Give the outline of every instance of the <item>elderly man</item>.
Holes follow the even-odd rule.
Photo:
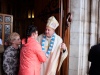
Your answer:
[[[58,21],[56,20],[54,16],[52,16],[48,19],[45,31],[45,34],[43,34],[39,35],[38,40],[40,43],[42,47],[42,49],[45,54],[47,58],[47,61],[46,62],[42,64],[41,69],[41,75],[56,75],[56,71],[59,70],[62,64],[62,63],[67,56],[68,54],[66,45],[63,43],[62,44],[62,40],[61,37],[56,34],[55,31],[55,30],[59,25]],[[59,63],[59,59],[60,57],[60,61]],[[60,55],[61,53],[61,57]]]

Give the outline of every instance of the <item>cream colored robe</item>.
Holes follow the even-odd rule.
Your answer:
[[[59,37],[56,33],[55,40],[52,51],[48,58],[47,57],[47,61],[42,64],[41,67],[41,75],[56,75],[57,66],[59,66],[58,70],[60,70],[60,68],[64,60],[67,56],[68,55],[67,48],[66,46],[66,50],[63,54],[63,51],[62,53],[60,61],[60,64],[58,65],[59,58],[61,50],[60,46],[61,47],[62,40],[61,37]],[[43,52],[46,53],[47,49],[48,49],[51,38],[46,38],[45,45],[46,51]],[[40,43],[40,45],[43,38],[43,34],[41,34],[38,38],[38,40]]]

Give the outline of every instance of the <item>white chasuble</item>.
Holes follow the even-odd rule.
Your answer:
[[[53,51],[51,51],[49,56],[47,58],[46,62],[42,63],[41,66],[41,75],[56,75],[57,65],[58,67],[59,65],[58,70],[60,70],[60,68],[64,60],[67,56],[68,54],[67,50],[63,53],[62,51],[62,53],[60,61],[60,63],[58,66],[59,56],[60,58],[60,53],[61,49],[60,51],[61,47],[60,49],[62,41],[62,40],[56,33],[55,38],[54,44],[52,50]],[[44,46],[46,50],[42,52],[46,53],[47,49],[49,46],[51,38],[46,38],[45,42],[45,46]],[[43,37],[44,34],[41,34],[38,38],[38,40],[40,43],[41,44]],[[48,45],[47,46],[47,44],[48,44]],[[66,49],[67,49],[67,48],[66,47]]]

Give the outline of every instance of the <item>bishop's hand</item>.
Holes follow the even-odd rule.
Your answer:
[[[66,47],[65,43],[61,43],[61,53],[62,51],[65,52],[66,51]]]

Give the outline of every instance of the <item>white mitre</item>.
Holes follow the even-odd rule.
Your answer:
[[[47,26],[53,28],[55,30],[59,25],[59,24],[55,17],[53,16],[52,16],[48,19],[46,27]]]

